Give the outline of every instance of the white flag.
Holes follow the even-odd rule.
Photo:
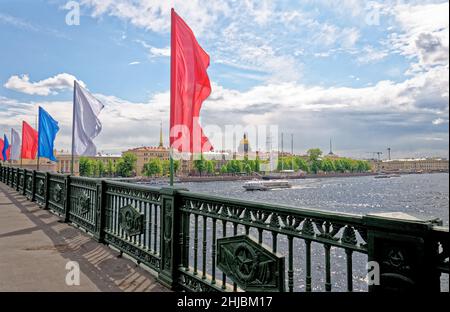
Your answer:
[[[74,86],[74,112],[73,135],[72,150],[74,155],[89,156],[96,156],[96,147],[92,140],[101,132],[102,127],[101,123],[97,116],[104,107],[104,105],[75,81]]]
[[[21,156],[21,141],[19,133],[16,130],[12,129],[11,138],[11,144],[10,159],[13,160],[19,160]]]

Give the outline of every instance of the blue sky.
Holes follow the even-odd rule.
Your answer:
[[[212,94],[203,106],[202,123],[223,126],[227,124],[277,124],[280,132],[294,133],[296,152],[302,152],[315,145],[326,151],[331,136],[338,154],[367,158],[369,151],[385,151],[389,145],[397,157],[418,156],[448,156],[448,1],[370,1],[342,0],[338,6],[327,0],[284,1],[180,1],[80,0],[80,25],[66,25],[66,14],[73,12],[65,5],[70,1],[48,0],[1,0],[0,6],[0,126],[5,133],[11,126],[18,127],[22,119],[32,122],[38,105],[42,105],[61,121],[62,129],[57,141],[57,147],[66,149],[70,145],[71,87],[74,78],[82,81],[88,89],[99,97],[107,107],[101,114],[104,130],[97,140],[99,149],[108,152],[120,152],[135,145],[157,145],[159,121],[168,122],[170,11],[172,5],[192,28],[201,44],[212,58],[208,72],[214,88]]]

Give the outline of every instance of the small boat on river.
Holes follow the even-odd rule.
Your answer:
[[[292,186],[288,181],[284,180],[272,180],[268,181],[250,181],[246,182],[243,186],[247,191],[253,191],[260,190],[264,191],[268,190],[286,188],[291,188]]]

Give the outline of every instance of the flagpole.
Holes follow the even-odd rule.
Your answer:
[[[175,39],[175,35],[174,14],[174,10],[172,7],[171,12],[171,51],[170,74],[170,109],[172,109],[172,103],[174,100],[175,82],[174,84],[175,64],[174,47]],[[170,128],[172,124],[172,120],[170,120],[169,125],[169,154],[170,176],[170,186],[173,187],[174,173],[173,150],[170,139]],[[172,113],[170,110],[170,119],[172,119]]]
[[[37,163],[36,170],[39,171],[39,164],[40,160],[39,153],[39,136],[38,121],[38,115],[36,115],[36,119],[35,124],[36,122],[35,128],[37,129],[38,133],[38,144],[37,159]]]
[[[11,128],[11,134],[10,136],[11,140],[11,144],[12,142],[13,128]],[[11,166],[12,162],[11,157],[11,152],[10,150],[10,156],[9,163]],[[11,149],[12,151],[12,146]]]
[[[22,168],[23,164],[22,160],[23,160],[22,156],[23,144],[23,132],[24,122],[22,122],[22,133],[21,142],[20,157],[20,168]]]
[[[75,114],[75,100],[76,84],[76,80],[74,80],[73,100],[73,111],[72,130],[72,137],[71,156],[71,175],[74,175],[74,132]]]

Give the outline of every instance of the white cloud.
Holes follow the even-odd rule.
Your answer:
[[[76,77],[70,74],[65,73],[61,73],[49,78],[35,82],[31,82],[29,77],[26,73],[20,76],[16,75],[11,76],[8,80],[4,85],[5,88],[24,93],[32,95],[36,95],[45,96],[56,94],[61,90],[73,88],[74,82],[76,79]],[[82,81],[77,81],[81,84],[79,85],[86,86]]]
[[[366,64],[376,62],[381,60],[385,58],[390,54],[387,50],[378,50],[373,47],[369,45],[364,47],[361,53],[357,58],[357,62],[361,64]]]
[[[394,33],[390,39],[391,43],[398,52],[410,58],[417,58],[418,62],[413,66],[411,72],[423,71],[433,66],[440,65],[448,66],[449,54],[449,18],[448,20],[449,2],[437,4],[426,4],[420,5],[402,4],[395,7],[394,16],[402,31],[400,34]]]
[[[432,121],[433,126],[434,125],[439,125],[447,123],[449,123],[449,120],[448,119],[438,118]]]
[[[170,57],[170,46],[169,46],[162,48],[158,48],[153,46],[146,42],[142,40],[134,40],[138,43],[141,44],[144,48],[148,50],[149,56],[150,57]]]
[[[132,61],[134,62],[131,62],[127,65],[137,65],[141,63],[142,62],[136,61]]]
[[[400,83],[389,81],[382,81],[372,86],[359,88],[306,86],[298,83],[270,83],[254,87],[246,91],[230,89],[213,83],[211,96],[204,102],[201,113],[203,125],[215,124],[222,127],[226,125],[272,124],[280,126],[280,131],[294,133],[296,150],[301,151],[313,146],[326,147],[329,137],[332,136],[343,153],[364,156],[364,151],[384,148],[387,142],[400,154],[407,156],[411,149],[447,156],[445,151],[448,147],[448,104],[448,76],[444,75],[444,69],[439,67]],[[170,95],[168,91],[152,95],[148,101],[137,103],[111,96],[95,94],[106,106],[99,116],[103,124],[103,131],[96,140],[99,150],[116,153],[140,145],[154,145],[158,143],[159,121],[163,120],[165,137],[167,138]],[[38,105],[44,106],[60,123],[61,130],[56,143],[57,148],[68,149],[70,144],[71,110],[71,101],[20,102],[16,100],[0,97],[0,128],[20,125],[21,120],[26,120],[33,124]],[[424,137],[438,137],[443,139],[431,141]],[[212,142],[218,147],[219,142]],[[434,123],[433,129],[428,128]]]
[[[170,57],[170,47],[160,48],[152,47],[149,49],[150,55],[157,57]]]
[[[170,11],[172,7],[176,8],[178,14],[188,21],[195,33],[200,34],[207,30],[216,20],[218,15],[227,13],[229,9],[227,4],[220,1],[210,1],[192,0],[188,1],[182,0],[143,0],[139,1],[121,0],[81,0],[82,4],[92,8],[92,16],[97,17],[105,14],[117,17],[131,23],[136,26],[157,32],[168,32],[170,29]]]
[[[38,27],[37,29],[34,25],[17,17],[1,13],[0,14],[0,23],[11,25],[18,28],[26,30],[34,31],[38,31]]]

